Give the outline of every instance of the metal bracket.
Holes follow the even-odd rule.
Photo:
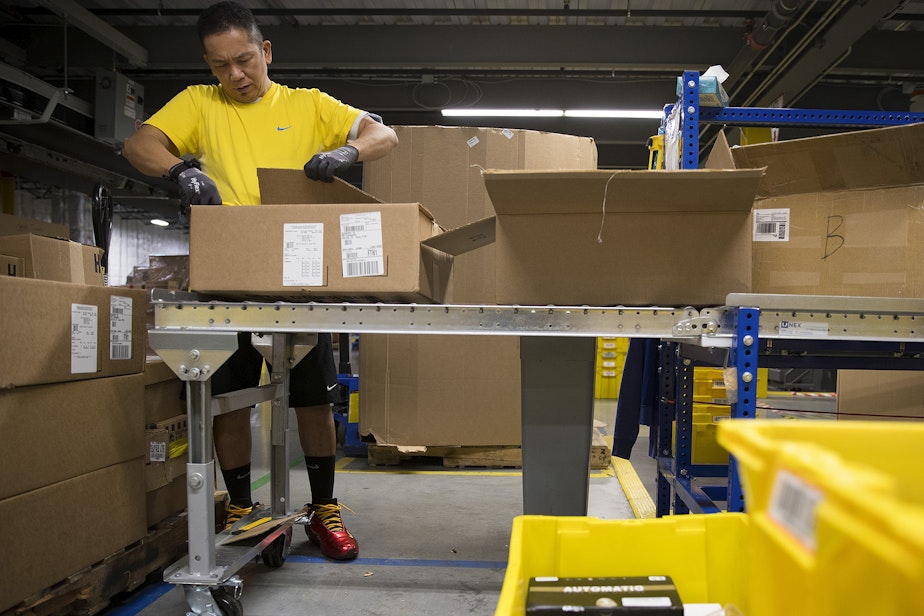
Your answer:
[[[318,333],[297,333],[292,335],[292,356],[288,358],[289,368],[293,368],[317,345],[318,337]],[[268,364],[272,365],[273,361],[273,336],[261,333],[254,333],[250,336],[253,347],[258,350]]]
[[[701,316],[678,321],[673,327],[672,335],[679,337],[686,337],[713,334],[717,332],[720,324],[713,318],[705,316]]]
[[[148,332],[150,346],[177,375],[182,381],[204,381],[209,379],[231,356],[237,349],[237,334],[233,332],[199,332],[163,331],[154,329]]]

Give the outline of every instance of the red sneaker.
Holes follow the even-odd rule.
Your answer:
[[[310,515],[309,520],[305,528],[311,543],[320,547],[322,553],[325,557],[336,560],[351,560],[356,558],[358,554],[358,545],[356,539],[344,526],[341,513],[341,508],[336,499],[327,499],[320,503],[310,505]]]

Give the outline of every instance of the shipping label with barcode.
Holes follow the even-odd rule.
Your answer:
[[[150,443],[149,462],[166,462],[167,458],[167,443],[162,441],[153,441]]]
[[[815,513],[816,509],[823,499],[823,493],[819,490],[791,472],[781,469],[776,474],[771,492],[768,513],[769,517],[787,531],[804,546],[813,551],[817,548],[815,525],[816,518]]]
[[[377,276],[384,275],[384,256],[381,211],[340,215],[341,235],[342,273],[344,278],[368,276]]]
[[[121,296],[112,296],[110,303],[110,360],[127,360],[132,358],[132,298]]]
[[[283,286],[323,286],[324,280],[324,265],[323,261],[324,249],[324,223],[289,223],[284,225],[283,270]]]
[[[753,242],[789,242],[790,216],[790,208],[778,208],[774,209],[754,210]]]
[[[98,355],[98,307],[94,305],[71,304],[71,374],[93,373],[97,371]]]

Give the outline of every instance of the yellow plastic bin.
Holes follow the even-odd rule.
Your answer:
[[[924,479],[921,472],[924,458],[924,426],[904,423],[754,420],[729,420],[718,423],[718,442],[737,457],[748,511],[752,524],[750,547],[754,561],[765,564],[777,583],[752,585],[752,604],[767,606],[771,613],[794,613],[792,599],[797,597],[805,609],[799,612],[828,616],[843,614],[874,614],[881,616],[924,614]]]
[[[684,603],[708,603],[733,604],[749,616],[763,616],[758,612],[752,612],[747,589],[750,560],[744,556],[749,523],[747,516],[735,513],[692,515],[639,520],[603,520],[587,517],[519,516],[513,522],[508,565],[495,616],[520,616],[525,614],[526,598],[530,578],[539,576],[582,577],[669,575],[673,580]]]

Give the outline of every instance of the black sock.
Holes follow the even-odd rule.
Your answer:
[[[246,508],[254,506],[251,497],[251,464],[246,465],[233,469],[221,469],[225,484],[229,494],[230,503],[238,507]]]
[[[312,503],[319,504],[324,501],[332,499],[333,495],[334,480],[336,456],[324,456],[320,457],[310,456],[305,456],[306,467],[307,467],[312,499]]]

